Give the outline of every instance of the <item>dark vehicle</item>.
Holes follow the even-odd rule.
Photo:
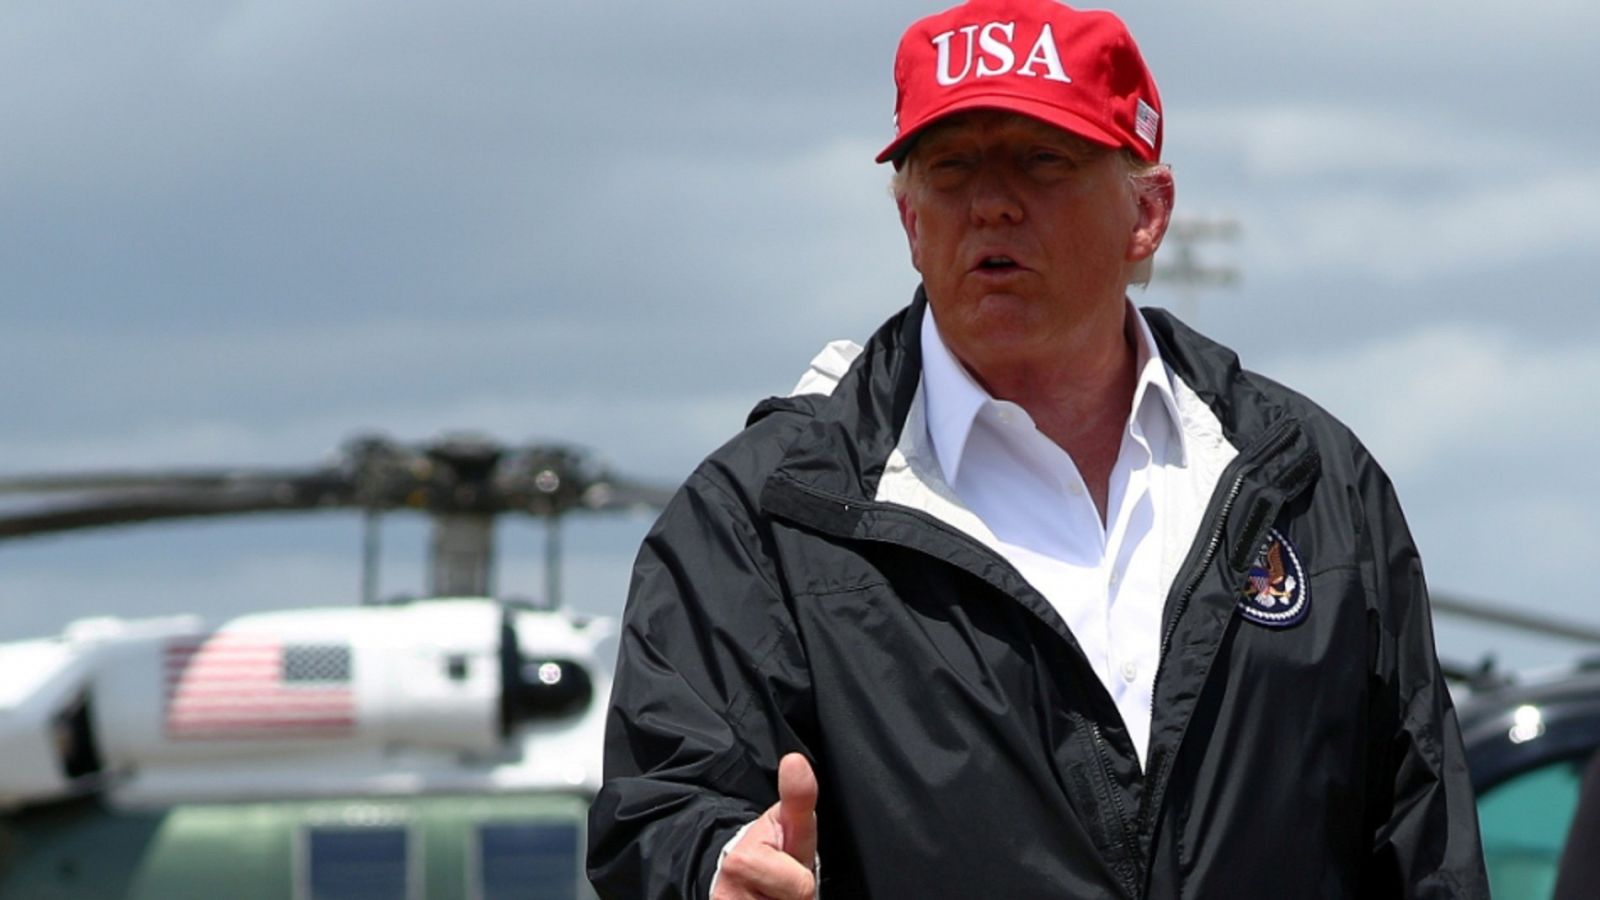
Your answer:
[[[1480,826],[1493,897],[1499,900],[1547,900],[1552,896],[1563,851],[1578,799],[1585,768],[1600,746],[1600,657],[1591,657],[1575,666],[1526,678],[1499,673],[1489,661],[1474,669],[1445,664],[1454,688],[1468,764],[1478,800]],[[1600,646],[1600,631],[1571,622],[1511,612],[1504,608],[1435,595],[1434,612],[1469,618],[1526,633]]]

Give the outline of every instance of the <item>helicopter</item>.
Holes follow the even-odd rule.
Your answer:
[[[559,602],[560,523],[569,513],[647,511],[664,505],[673,488],[617,475],[577,448],[553,443],[509,448],[486,438],[458,435],[415,446],[365,435],[346,443],[331,463],[307,468],[72,473],[0,478],[0,497],[34,501],[0,509],[0,542],[79,530],[185,518],[351,509],[363,513],[362,601],[359,605],[251,613],[211,626],[195,615],[81,619],[55,637],[0,643],[0,898],[56,898],[475,898],[592,898],[582,867],[587,809],[599,785],[601,737],[609,682],[596,648],[615,629],[612,620],[576,614]],[[431,519],[426,598],[379,602],[376,596],[380,517],[398,511],[418,511]],[[502,601],[492,596],[495,520],[502,515],[529,515],[545,522],[545,603]]]

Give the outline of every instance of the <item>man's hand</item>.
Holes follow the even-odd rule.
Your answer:
[[[771,900],[812,900],[816,889],[813,872],[817,842],[815,810],[819,787],[812,769],[803,754],[790,753],[780,761],[778,780],[779,801],[754,821],[724,859],[710,900],[746,900],[753,897]]]

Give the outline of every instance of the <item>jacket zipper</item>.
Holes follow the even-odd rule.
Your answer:
[[[1116,845],[1120,858],[1115,867],[1132,897],[1137,897],[1137,863],[1130,858],[1128,822],[1119,787],[1112,771],[1105,740],[1098,722],[1090,720],[1089,725],[1098,760],[1110,794],[1118,823]],[[1135,872],[1127,870],[1130,865],[1135,866]]]
[[[1202,556],[1186,583],[1162,637],[1158,654],[1158,668],[1152,684],[1151,703],[1151,716],[1154,720],[1154,708],[1165,660],[1182,615],[1205,573],[1210,567],[1221,544],[1227,521],[1240,493],[1248,471],[1254,466],[1242,466],[1234,478],[1213,523],[1212,529]],[[1140,814],[1139,830],[1142,834],[1151,825],[1155,812],[1153,789],[1162,779],[1162,773],[1152,772],[1147,780],[1147,789],[1143,797],[1144,808]],[[1260,462],[1269,459],[1291,440],[1296,431],[1284,425],[1281,434],[1274,437],[1260,457]],[[1161,762],[1163,770],[1169,768],[1176,753],[1176,749]]]
[[[1205,572],[1211,564],[1220,545],[1227,520],[1242,488],[1245,474],[1242,470],[1234,479],[1219,512],[1204,552],[1198,565],[1187,582],[1160,643],[1156,681],[1159,681],[1160,671],[1159,662],[1165,659],[1180,619]],[[1154,701],[1156,683],[1152,683],[1152,706]]]

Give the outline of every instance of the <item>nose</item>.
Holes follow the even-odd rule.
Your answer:
[[[979,225],[1016,224],[1022,221],[1024,213],[1013,175],[1000,165],[991,162],[978,170],[973,181],[971,207],[972,222]]]

